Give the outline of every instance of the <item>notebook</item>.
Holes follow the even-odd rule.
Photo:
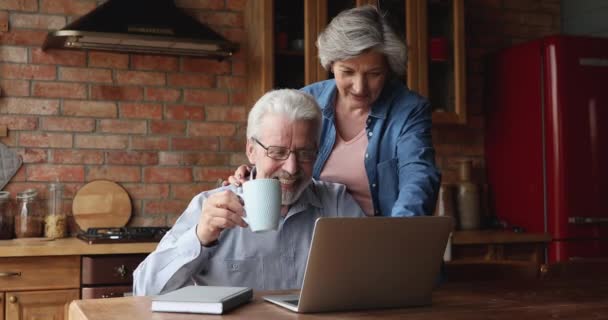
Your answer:
[[[204,313],[215,314],[221,314],[237,307],[251,300],[253,295],[252,289],[245,287],[196,286],[188,286],[165,294],[152,298],[151,310],[158,312]]]
[[[367,218],[323,217],[316,220],[301,290],[298,294],[290,295],[264,296],[264,300],[297,312],[321,312],[387,308],[396,308],[427,305],[431,303],[432,291],[437,282],[448,236],[452,229],[452,217],[381,217]]]

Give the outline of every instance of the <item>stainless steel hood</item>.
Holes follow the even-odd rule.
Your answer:
[[[173,0],[109,0],[92,11],[57,31],[49,32],[42,47],[43,50],[54,48],[75,49],[88,49],[127,52],[196,56],[222,59],[230,56],[238,49],[238,45],[229,41],[175,6]]]

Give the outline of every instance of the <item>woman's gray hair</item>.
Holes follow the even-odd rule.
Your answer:
[[[247,135],[248,139],[259,136],[264,116],[268,114],[281,115],[292,121],[304,120],[313,121],[317,129],[316,135],[314,138],[318,145],[320,134],[322,117],[320,108],[315,99],[310,95],[304,92],[293,89],[278,89],[266,93],[255,103],[248,116]]]
[[[401,77],[405,74],[407,59],[407,50],[405,44],[392,29],[384,15],[380,13],[376,7],[369,5],[343,11],[336,16],[319,36],[317,40],[320,62],[326,70],[331,71],[332,64],[337,61],[346,60],[357,56],[370,49],[385,55],[390,69],[394,75]]]

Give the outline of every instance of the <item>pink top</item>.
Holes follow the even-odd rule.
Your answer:
[[[366,215],[372,216],[374,211],[367,177],[364,165],[365,154],[368,146],[368,141],[365,128],[349,141],[344,141],[340,135],[336,132],[336,140],[332,151],[320,175],[320,180],[345,184],[348,191],[354,198]]]

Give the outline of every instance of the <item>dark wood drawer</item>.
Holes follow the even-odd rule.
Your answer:
[[[143,261],[147,255],[143,254],[134,255],[131,254],[127,255],[91,256],[82,256],[82,285],[84,286],[88,285],[121,284],[132,284],[132,273],[142,260]]]
[[[124,297],[125,293],[132,294],[132,286],[107,286],[103,287],[88,287],[82,288],[82,299],[90,299],[105,298]]]

